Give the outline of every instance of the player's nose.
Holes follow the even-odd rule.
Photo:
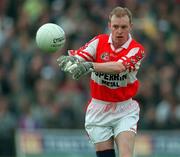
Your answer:
[[[122,30],[120,26],[117,30],[117,32],[119,35],[122,34]]]

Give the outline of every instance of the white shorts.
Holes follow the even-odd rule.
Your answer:
[[[105,141],[109,139],[113,136],[115,137],[120,133],[124,131],[132,131],[136,133],[137,127],[137,123],[139,119],[139,113],[140,109],[138,103],[134,100],[130,99],[122,102],[114,103],[110,103],[102,101],[96,99],[92,99],[88,107],[87,108],[85,120],[85,128],[88,134],[90,139],[93,143],[97,143]]]

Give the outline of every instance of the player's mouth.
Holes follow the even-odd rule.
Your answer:
[[[124,38],[122,37],[124,36],[118,36],[115,38],[120,39]]]

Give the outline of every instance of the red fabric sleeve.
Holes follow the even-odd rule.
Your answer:
[[[130,71],[134,71],[139,69],[136,69],[135,64],[136,66],[136,63],[143,59],[145,55],[144,54],[144,49],[140,48],[138,52],[134,55],[133,55],[130,57],[125,56],[121,57],[121,59],[123,62],[122,63],[125,67],[127,69]]]

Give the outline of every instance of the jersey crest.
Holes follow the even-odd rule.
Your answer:
[[[101,59],[106,62],[110,61],[110,56],[109,52],[103,52],[101,55]]]

